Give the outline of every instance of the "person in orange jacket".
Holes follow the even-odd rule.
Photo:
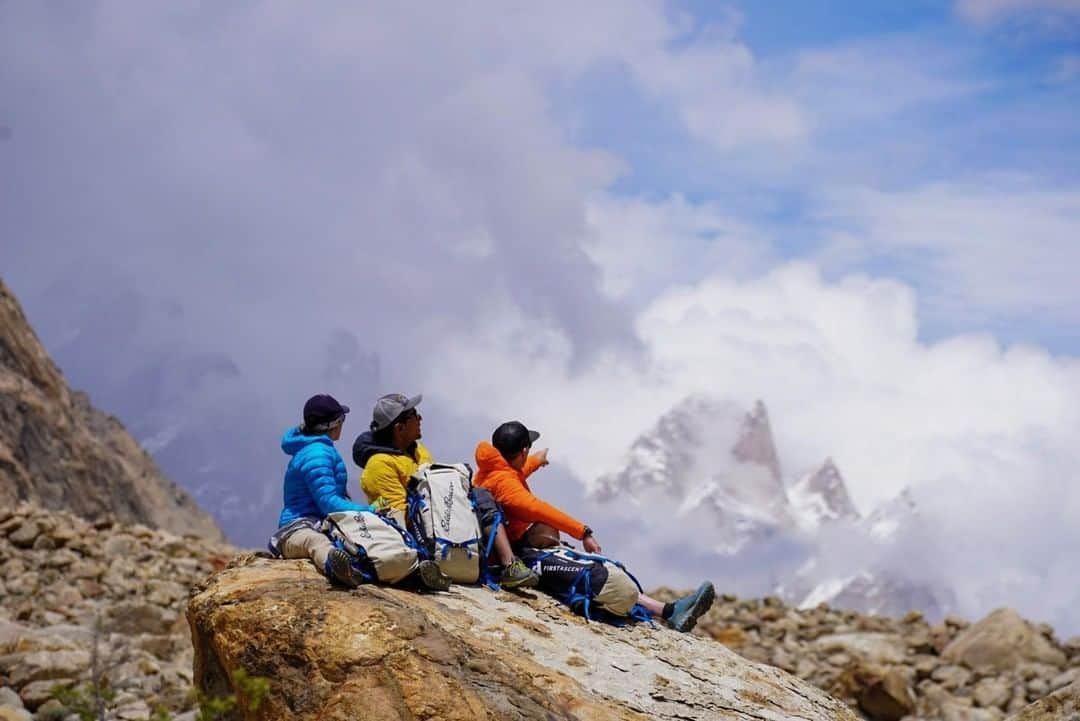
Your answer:
[[[589,526],[533,494],[527,480],[531,474],[548,464],[546,448],[532,455],[529,451],[541,434],[517,421],[507,421],[494,430],[490,443],[481,441],[477,446],[475,454],[478,469],[473,481],[475,485],[489,490],[504,512],[509,540],[517,547],[544,548],[560,545],[560,533],[565,533],[582,542],[586,554],[599,554],[603,550]],[[671,603],[665,603],[639,592],[636,601],[655,616],[660,616],[677,630],[686,632],[692,629],[700,616],[710,608],[715,597],[715,591],[711,582],[705,581],[694,592]],[[541,574],[541,589],[545,579]]]

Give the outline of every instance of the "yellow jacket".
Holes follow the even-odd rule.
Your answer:
[[[406,509],[406,484],[421,464],[434,462],[432,456],[424,446],[417,441],[412,453],[375,452],[367,458],[360,479],[360,484],[370,504],[381,498],[385,498],[392,508],[403,511]]]

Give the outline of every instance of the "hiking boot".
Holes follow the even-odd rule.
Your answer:
[[[325,567],[325,574],[329,579],[349,588],[355,588],[363,582],[363,576],[352,565],[350,556],[343,549],[335,548],[329,552]]]
[[[527,566],[524,563],[521,559],[515,557],[512,562],[505,567],[502,572],[500,578],[500,585],[504,588],[510,589],[515,588],[528,588],[537,586],[539,582],[539,576]]]
[[[674,629],[681,632],[688,632],[693,629],[701,615],[707,612],[715,599],[715,591],[711,582],[705,581],[692,593],[674,602],[674,609],[668,621],[669,625]]]
[[[417,570],[418,576],[422,585],[428,589],[439,591],[448,591],[452,582],[450,578],[439,567],[436,562],[429,560],[424,560],[419,563]]]

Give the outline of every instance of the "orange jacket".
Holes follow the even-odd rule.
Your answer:
[[[529,488],[526,478],[542,466],[538,456],[530,456],[521,471],[513,469],[497,449],[488,442],[480,442],[476,449],[475,456],[478,470],[473,480],[474,485],[488,489],[503,509],[507,518],[507,535],[512,542],[518,540],[534,522],[543,522],[579,540],[583,538],[586,525],[554,506],[536,497]]]

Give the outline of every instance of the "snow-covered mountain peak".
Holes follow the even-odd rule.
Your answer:
[[[769,469],[776,482],[782,486],[780,465],[774,442],[767,409],[761,400],[757,400],[752,412],[746,414],[742,422],[740,433],[731,453],[738,462],[759,464]]]
[[[851,499],[842,475],[830,456],[818,468],[804,475],[788,490],[788,495],[802,526],[808,530],[813,530],[825,523],[841,520],[858,520],[860,516]]]
[[[907,527],[910,523],[910,519],[919,515],[918,509],[910,489],[905,487],[897,496],[876,508],[866,520],[867,527],[871,536],[882,543],[893,539],[900,530]]]
[[[596,500],[630,499],[639,504],[664,504],[681,517],[697,512],[705,512],[710,520],[710,534],[717,547],[733,554],[754,539],[772,535],[777,528],[790,529],[795,526],[784,487],[779,475],[779,464],[764,404],[759,401],[750,413],[736,403],[703,395],[692,395],[679,402],[633,442],[620,469],[598,478],[590,495]]]

